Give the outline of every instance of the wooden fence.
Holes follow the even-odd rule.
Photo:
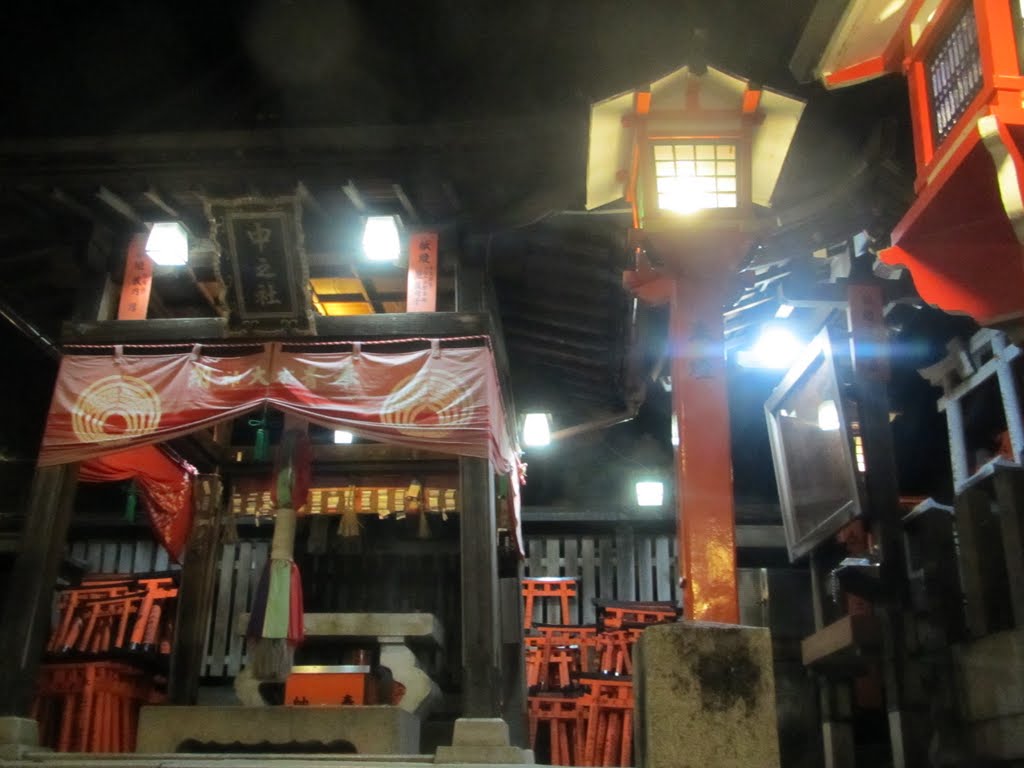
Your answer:
[[[69,548],[69,553],[72,558],[87,564],[87,571],[91,573],[114,574],[161,572],[179,569],[179,566],[171,561],[166,550],[151,539],[143,540],[113,540],[92,539],[72,543]]]
[[[441,552],[426,542],[401,553],[375,552],[352,554],[299,555],[307,611],[424,611],[439,615],[447,635],[448,663],[457,669],[460,651],[458,553],[450,547]],[[571,623],[592,623],[595,618],[593,599],[678,601],[676,537],[669,534],[637,534],[626,528],[612,534],[527,536],[524,576],[572,576],[579,580],[578,597],[570,602]],[[268,540],[245,540],[223,547],[215,588],[214,603],[207,629],[206,677],[233,677],[245,664],[245,642],[237,622],[239,614],[249,610],[257,581],[269,554]],[[71,555],[87,562],[92,571],[104,573],[134,573],[174,569],[165,552],[150,541],[113,541],[91,540],[72,544]],[[536,606],[534,622],[557,623],[560,617],[546,605]]]
[[[672,534],[636,535],[629,529],[620,529],[616,534],[573,536],[527,536],[524,575],[528,577],[557,576],[570,576],[578,579],[578,597],[570,601],[570,623],[593,623],[596,617],[593,599],[678,601],[677,540]],[[559,623],[556,607],[537,604],[534,610],[534,623]]]

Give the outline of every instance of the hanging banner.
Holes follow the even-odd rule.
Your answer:
[[[176,562],[180,562],[193,519],[192,482],[196,472],[190,465],[174,460],[156,446],[147,445],[94,458],[82,463],[79,472],[79,480],[83,482],[114,482],[134,479],[138,484],[144,505],[154,532],[160,542]]]
[[[151,291],[153,272],[153,263],[145,252],[146,236],[141,234],[133,237],[128,245],[122,286],[117,316],[118,320],[146,320]]]
[[[428,349],[399,352],[370,352],[360,343],[314,352],[293,352],[279,344],[254,347],[254,352],[230,357],[204,355],[198,345],[192,352],[162,355],[128,355],[117,350],[101,355],[63,356],[39,456],[40,466],[82,461],[129,448],[161,442],[268,405],[334,430],[347,430],[371,440],[490,460],[498,473],[511,477],[510,501],[518,521],[518,489],[522,465],[507,426],[491,350],[487,346],[444,348],[435,340]]]
[[[436,312],[438,257],[438,235],[434,232],[420,232],[412,235],[409,239],[410,247],[408,271],[406,312]]]

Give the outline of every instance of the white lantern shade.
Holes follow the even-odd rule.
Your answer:
[[[664,501],[664,485],[661,481],[643,480],[635,483],[636,502],[639,507],[659,507],[663,505]]]
[[[181,223],[175,222],[159,222],[152,225],[145,246],[145,252],[154,264],[164,266],[180,266],[188,263],[189,248],[187,232]]]
[[[397,217],[390,216],[371,216],[366,219],[362,241],[364,253],[367,260],[373,262],[397,262],[401,254],[401,245]]]

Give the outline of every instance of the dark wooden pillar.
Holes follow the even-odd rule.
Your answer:
[[[494,477],[490,461],[483,459],[459,458],[460,536],[463,681],[463,717],[501,717],[500,629]]]
[[[193,494],[195,510],[193,526],[183,560],[178,603],[174,645],[171,656],[168,697],[171,704],[191,705],[197,702],[199,682],[205,657],[205,645],[206,629],[211,613],[218,562],[221,554],[221,532],[223,505],[221,477],[214,475],[202,475],[196,479]]]
[[[0,625],[0,698],[0,715],[23,716],[29,714],[42,653],[50,628],[54,589],[65,548],[77,483],[78,465],[73,464],[37,468],[33,482],[21,542],[21,548],[11,575]]]
[[[856,755],[852,715],[852,698],[850,682],[831,680],[820,673],[816,678],[819,696],[819,713],[821,722],[824,768],[854,768]],[[809,565],[814,623],[816,632],[824,629],[828,622],[826,618],[826,600],[831,600],[823,588],[825,576],[819,559],[812,551]]]
[[[894,768],[916,768],[927,764],[926,713],[927,703],[914,693],[920,690],[917,669],[909,657],[905,628],[909,603],[909,585],[903,540],[902,512],[899,503],[898,475],[894,452],[887,387],[889,379],[886,333],[883,316],[884,294],[879,281],[869,278],[851,281],[849,287],[849,321],[853,344],[855,386],[858,399],[858,415],[867,467],[865,478],[872,535],[879,552],[884,596],[873,605],[881,621],[883,638],[882,671]]]
[[[504,573],[499,580],[499,595],[501,607],[501,681],[502,691],[501,696],[502,716],[508,724],[511,745],[528,749],[527,694],[523,633],[523,599],[521,593],[522,563],[517,561],[513,574]]]

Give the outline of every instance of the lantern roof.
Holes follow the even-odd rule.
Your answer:
[[[819,0],[805,28],[803,35],[791,62],[791,69],[798,79],[807,81],[818,78],[829,89],[857,84],[899,70],[900,63],[898,54],[906,26],[913,10],[916,25],[925,25],[938,3],[934,0],[923,2],[919,0]]]
[[[705,137],[717,131],[734,132],[753,114],[758,122],[752,136],[752,156],[753,164],[752,203],[768,206],[805,105],[803,101],[770,89],[752,86],[749,80],[709,66],[701,75],[685,66],[653,82],[648,89],[627,91],[596,103],[591,107],[587,174],[587,209],[593,209],[622,198],[632,161],[634,133],[629,121],[637,114],[640,94],[650,93],[649,103],[641,108],[651,121],[658,120],[658,130],[671,129],[683,134],[696,129],[696,124],[688,121],[688,110],[695,118],[700,112],[699,135]],[[696,108],[690,99],[693,89],[698,94]],[[748,100],[748,94],[757,94],[756,100]]]

